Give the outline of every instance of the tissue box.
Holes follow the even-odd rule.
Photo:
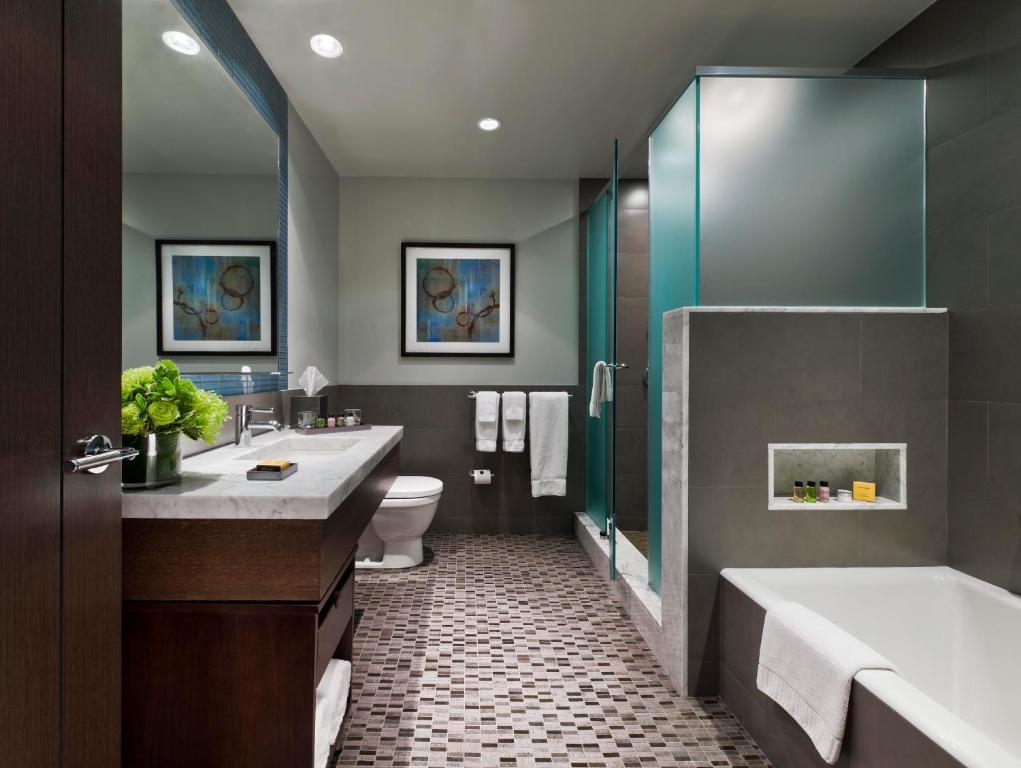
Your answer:
[[[313,411],[324,418],[328,416],[328,398],[326,394],[309,397],[304,395],[298,396],[293,396],[290,398],[289,419],[289,425],[293,427],[298,427],[298,413],[301,411]]]

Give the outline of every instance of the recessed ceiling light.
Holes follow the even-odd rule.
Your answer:
[[[165,45],[176,52],[187,55],[195,55],[199,53],[200,49],[199,43],[191,36],[182,32],[173,30],[169,30],[162,33],[162,40]]]
[[[331,35],[327,34],[316,34],[310,40],[310,48],[317,54],[326,58],[338,58],[343,52],[343,47],[340,41]]]
[[[500,128],[502,124],[500,120],[494,117],[484,117],[478,121],[477,125],[481,130],[489,132],[494,131]]]

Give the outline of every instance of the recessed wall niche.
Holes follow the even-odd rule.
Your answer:
[[[822,506],[843,509],[878,509],[901,510],[907,508],[906,443],[805,443],[801,444],[768,444],[769,473],[768,508],[772,510],[799,509],[806,507],[806,503],[793,501],[792,492],[795,481],[827,481],[831,490],[831,500]],[[857,501],[843,502],[837,501],[838,489],[851,490],[853,481],[876,483],[876,497],[874,502]]]

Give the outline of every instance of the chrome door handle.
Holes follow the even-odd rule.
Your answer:
[[[106,470],[110,464],[135,458],[139,453],[137,449],[131,448],[114,449],[111,441],[107,436],[96,434],[77,441],[82,451],[82,457],[69,459],[63,461],[63,469],[66,474],[72,474],[82,472],[88,472],[92,474],[100,474]]]

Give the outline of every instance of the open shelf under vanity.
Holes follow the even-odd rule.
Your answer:
[[[767,501],[769,510],[799,510],[816,507],[821,510],[907,510],[907,443],[776,443],[768,445],[768,494]],[[792,497],[794,480],[804,481],[829,481],[831,500],[827,502],[795,502]],[[876,483],[876,501],[837,501],[838,489],[852,490],[853,480]]]

